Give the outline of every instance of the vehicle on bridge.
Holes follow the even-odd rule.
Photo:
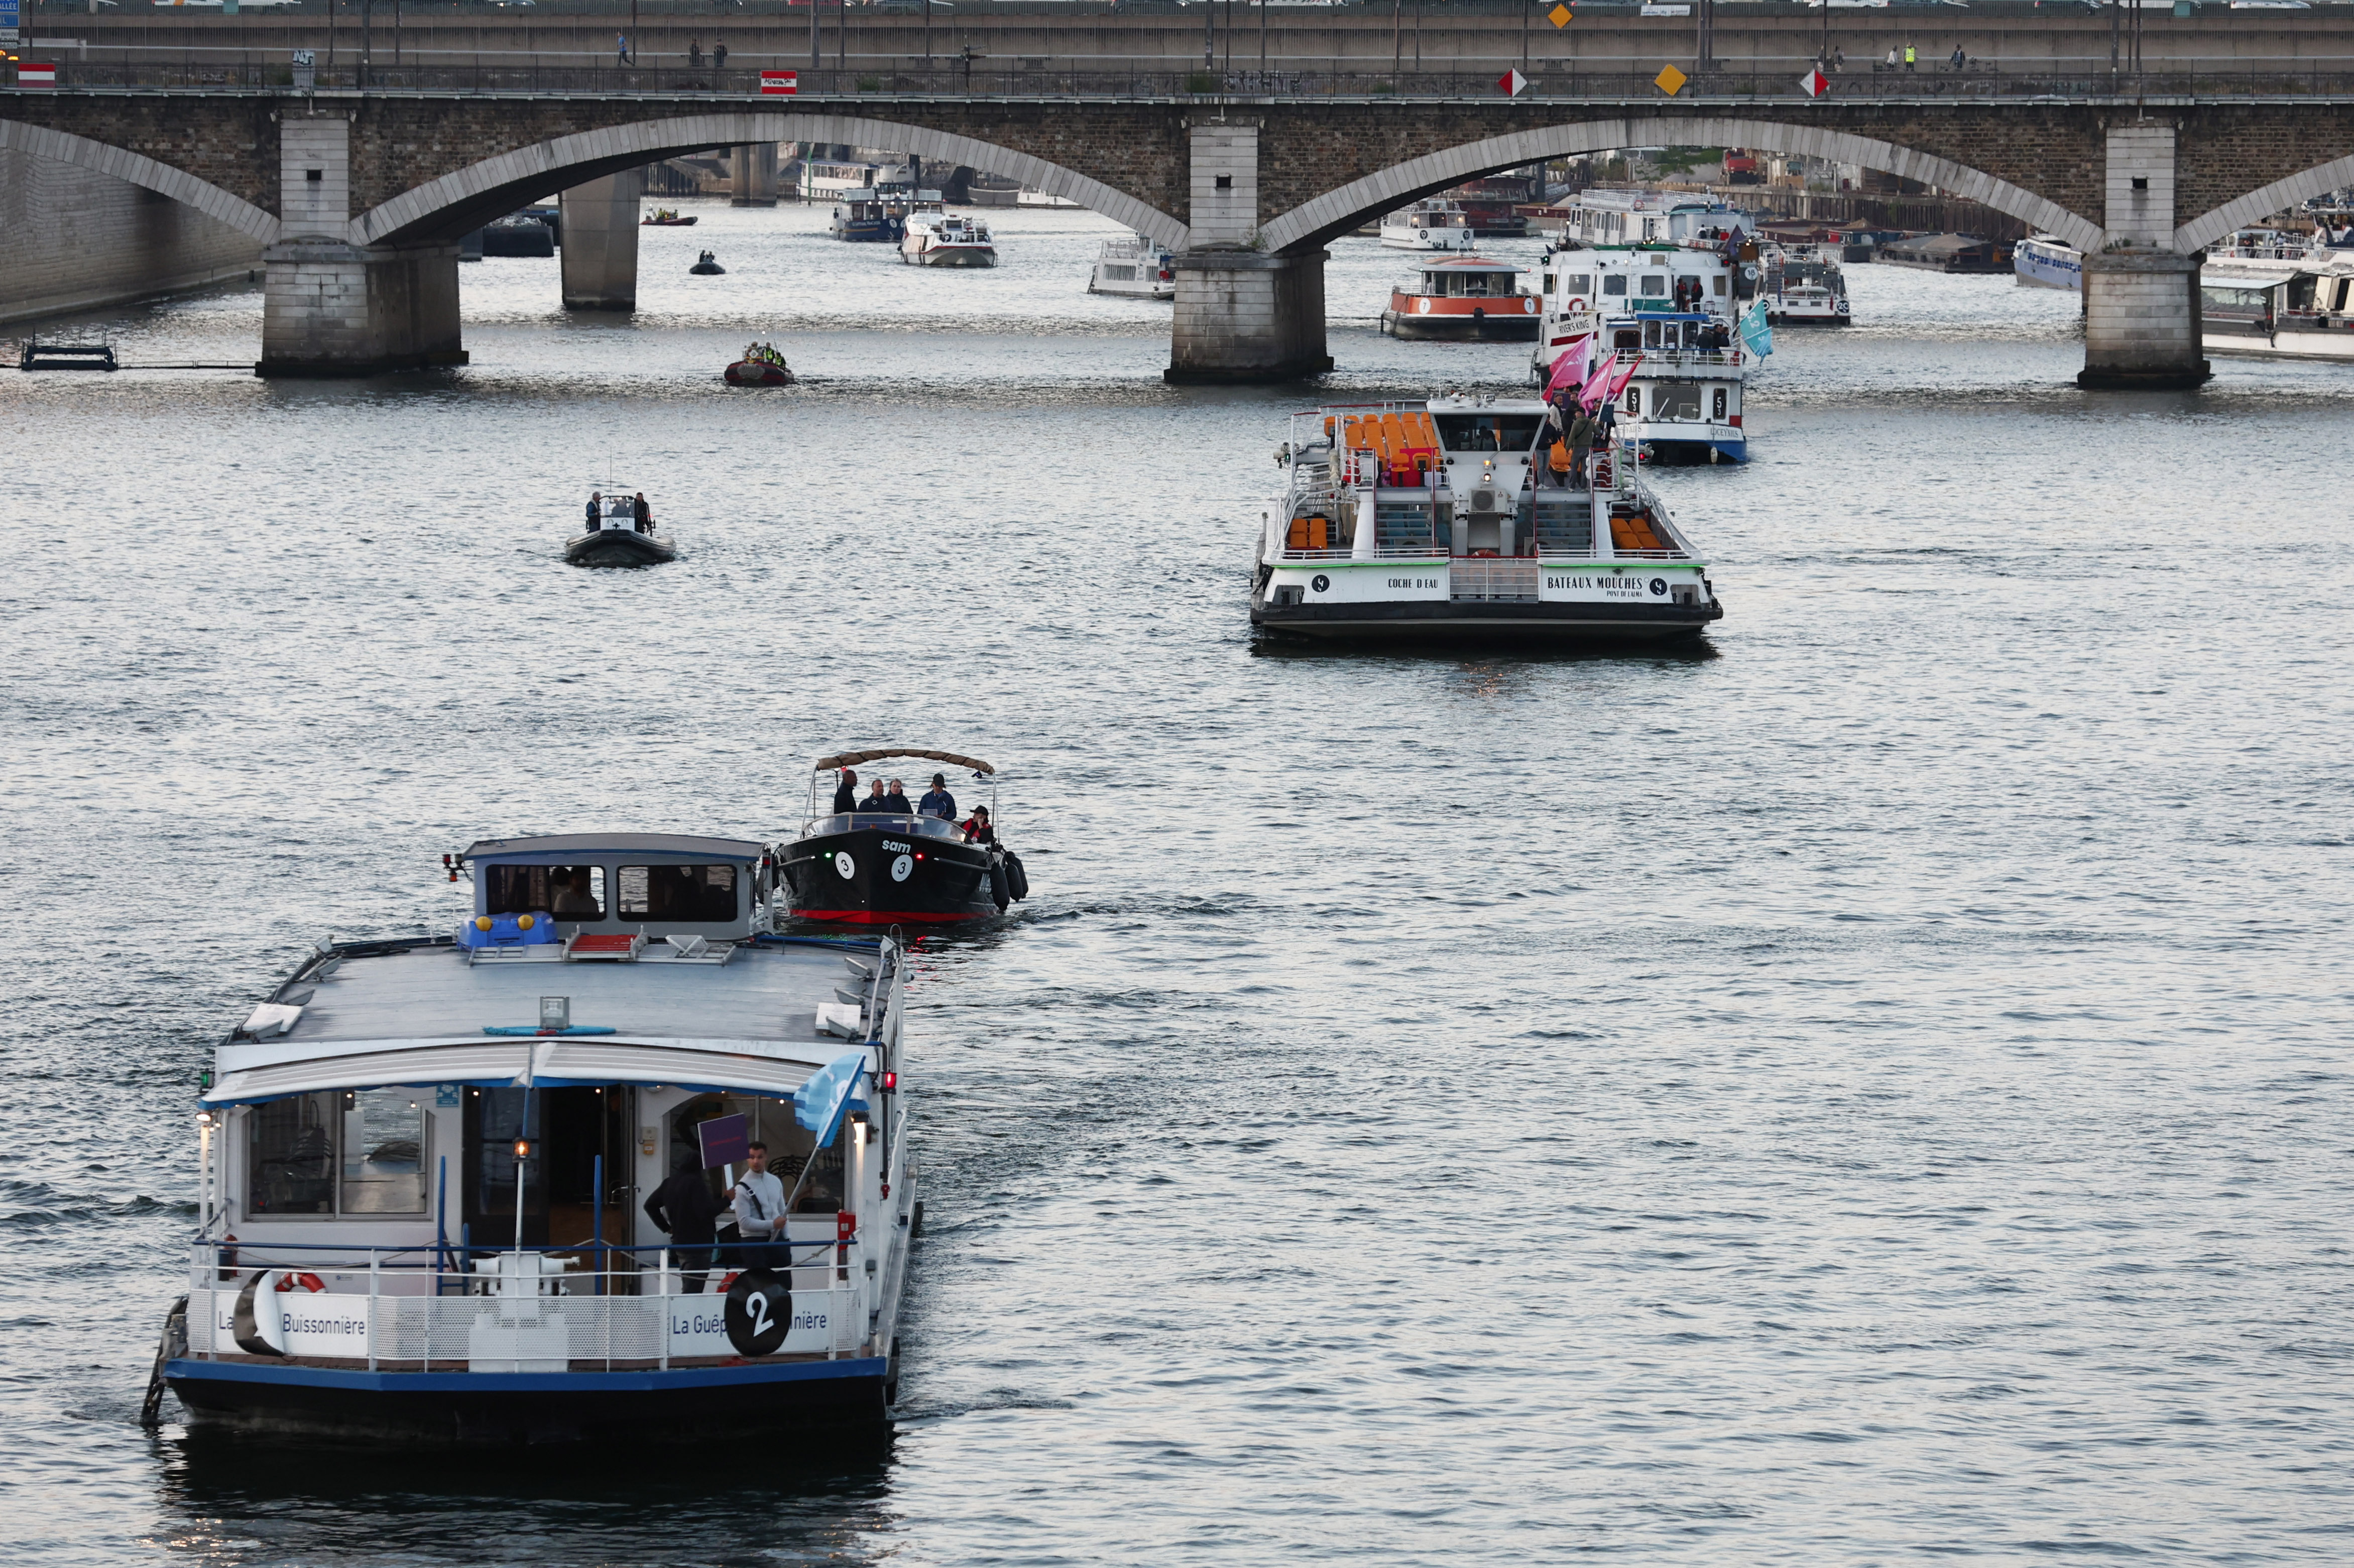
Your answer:
[[[1140,233],[1105,240],[1093,268],[1088,287],[1088,292],[1161,300],[1173,300],[1176,291],[1172,256],[1165,246]]]
[[[566,558],[569,564],[587,567],[634,567],[664,563],[676,558],[675,546],[659,536],[650,511],[641,519],[635,496],[624,488],[609,484],[596,495],[585,532],[572,536],[566,546]]]
[[[994,267],[999,260],[987,223],[967,216],[918,213],[909,216],[898,249],[903,263],[936,267]]]
[[[1486,639],[1623,641],[1692,636],[1723,614],[1702,561],[1641,474],[1640,446],[1631,437],[1596,450],[1555,484],[1542,440],[1547,407],[1534,398],[1490,400],[1452,397],[1419,403],[1331,406],[1292,416],[1291,440],[1278,450],[1287,481],[1256,542],[1250,610],[1253,626],[1278,635],[1330,639]]]
[[[950,924],[996,916],[1030,891],[1022,862],[1002,842],[997,827],[996,768],[979,759],[938,750],[887,747],[837,753],[813,764],[808,815],[795,837],[778,851],[778,863],[794,916],[815,921],[867,925]],[[890,761],[923,761],[968,770],[973,787],[989,786],[990,802],[979,810],[968,803],[963,821],[919,810],[868,810],[855,799],[850,810],[832,810],[842,799],[821,802],[820,789],[834,787],[840,770]]]
[[[1537,294],[1515,287],[1521,268],[1473,255],[1436,260],[1420,267],[1417,286],[1394,287],[1388,306],[1379,319],[1382,333],[1405,340],[1513,342],[1533,341],[1539,334],[1541,303]]]
[[[336,1436],[378,1446],[598,1443],[615,1452],[652,1443],[784,1442],[825,1448],[885,1438],[896,1376],[896,1326],[918,1220],[903,1084],[906,962],[896,941],[816,942],[775,935],[780,898],[770,846],[753,841],[673,833],[609,832],[481,841],[442,863],[472,894],[454,933],[321,944],[218,1044],[198,1103],[199,1224],[186,1244],[184,1299],[167,1319],[149,1407],[168,1385],[199,1425]]]
[[[1444,197],[1428,197],[1385,217],[1379,228],[1380,242],[1384,247],[1418,250],[1470,251],[1474,245],[1474,234],[1469,220],[1458,205]]]

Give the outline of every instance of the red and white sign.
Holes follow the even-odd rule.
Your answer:
[[[1801,79],[1800,85],[1809,98],[1818,98],[1827,91],[1830,84],[1829,79],[1819,68],[1810,70]]]
[[[51,63],[19,62],[17,69],[17,86],[21,89],[54,89],[57,84],[57,67]]]
[[[1515,68],[1508,70],[1498,81],[1497,85],[1510,96],[1517,97],[1526,90],[1530,83]]]
[[[760,90],[763,95],[798,95],[798,72],[790,70],[764,70],[760,74]]]

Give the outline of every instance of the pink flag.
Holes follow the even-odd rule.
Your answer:
[[[1556,357],[1543,392],[1544,398],[1549,401],[1563,388],[1582,387],[1590,371],[1594,334],[1588,332],[1573,338]]]
[[[1643,356],[1638,353],[1623,369],[1613,370],[1616,355],[1589,381],[1580,397],[1581,406],[1590,410],[1617,398],[1630,382]]]

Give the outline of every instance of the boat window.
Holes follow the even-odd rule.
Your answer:
[[[1667,297],[1669,291],[1669,275],[1663,272],[1645,275],[1642,281],[1642,297]]]
[[[334,1210],[334,1136],[338,1094],[326,1092],[292,1097],[254,1107],[249,1117],[249,1175],[246,1210],[252,1214],[333,1213]]]
[[[425,1125],[422,1093],[413,1087],[322,1091],[254,1106],[248,1118],[249,1175],[246,1212],[255,1215],[420,1213],[426,1206]]]
[[[493,915],[544,912],[569,919],[602,919],[605,912],[605,869],[599,865],[493,865],[484,868],[486,912]]]
[[[1615,349],[1628,349],[1640,347],[1640,333],[1637,328],[1628,327],[1617,330],[1614,334],[1611,346]]]
[[[1472,414],[1435,416],[1442,446],[1456,451],[1525,451],[1533,445],[1543,415],[1526,415]]]
[[[1621,274],[1608,274],[1604,277],[1603,292],[1606,296],[1616,297],[1624,297],[1627,293],[1628,278]]]
[[[707,865],[618,866],[618,913],[622,919],[655,919],[696,922],[726,922],[737,918],[737,868],[730,863]]]
[[[1657,348],[1660,346],[1661,337],[1661,323],[1655,321],[1644,322],[1642,328],[1642,345],[1646,348]]]
[[[1699,419],[1701,416],[1701,392],[1699,387],[1687,386],[1657,386],[1652,388],[1650,418],[1656,419]]]
[[[1562,286],[1567,292],[1579,295],[1586,295],[1592,292],[1592,273],[1574,273],[1565,275]]]
[[[1723,297],[1727,291],[1727,280],[1725,276],[1720,273],[1712,278],[1712,293],[1719,297]]]
[[[422,1155],[425,1131],[421,1096],[414,1090],[396,1087],[346,1092],[343,1097],[341,1212],[345,1213],[419,1213],[426,1208],[426,1180]]]

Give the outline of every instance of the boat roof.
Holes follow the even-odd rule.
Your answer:
[[[632,832],[609,832],[524,836],[478,841],[461,853],[465,860],[493,859],[516,863],[568,863],[583,855],[599,853],[669,853],[716,861],[752,863],[760,859],[766,847],[758,842],[686,834]]]
[[[888,747],[878,748],[844,752],[819,759],[813,766],[813,772],[822,772],[877,760],[895,758],[921,758],[966,767],[982,774],[992,774],[996,771],[990,764],[976,758],[938,750]]]
[[[216,1051],[217,1082],[202,1097],[207,1105],[251,1103],[323,1089],[429,1084],[514,1086],[627,1082],[788,1094],[818,1067],[859,1046],[855,1040],[819,1032],[820,1008],[841,1006],[835,988],[864,983],[844,958],[875,966],[875,953],[849,953],[829,944],[782,945],[773,940],[733,945],[722,962],[657,944],[629,962],[470,961],[466,951],[439,938],[346,948],[284,989]],[[606,1030],[546,1036],[535,1032],[542,996],[567,995],[575,1030]]]
[[[1511,263],[1476,256],[1458,256],[1419,264],[1424,271],[1455,271],[1517,273],[1526,270]]]

